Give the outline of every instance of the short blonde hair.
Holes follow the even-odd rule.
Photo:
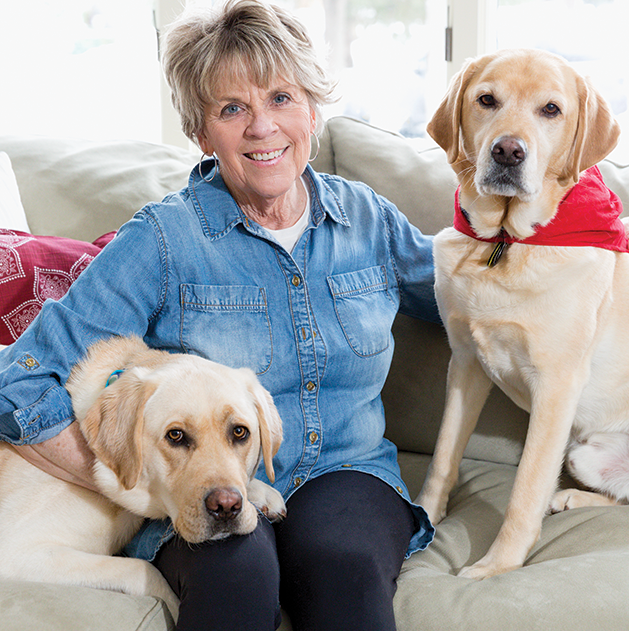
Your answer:
[[[321,113],[322,106],[333,101],[332,94],[335,86],[320,63],[311,40],[302,24],[286,10],[259,0],[228,0],[220,10],[197,10],[185,14],[170,26],[163,40],[162,63],[166,79],[171,90],[171,99],[181,118],[182,129],[186,136],[196,142],[204,126],[205,107],[217,92],[221,83],[229,76],[249,77],[258,87],[267,88],[273,80],[280,77],[293,82],[305,91],[317,117],[317,132],[323,125]]]

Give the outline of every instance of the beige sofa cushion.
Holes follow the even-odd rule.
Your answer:
[[[146,597],[135,597],[120,593],[83,587],[28,583],[2,580],[0,584],[0,630],[9,631],[172,631],[175,625],[165,606],[154,598]]]
[[[17,180],[30,229],[33,234],[63,236],[90,242],[109,231],[116,230],[138,210],[150,201],[161,201],[167,193],[181,189],[187,182],[190,170],[201,156],[170,146],[130,141],[100,142],[29,137],[1,137],[0,150],[9,154]]]
[[[398,135],[349,118],[339,117],[328,120],[319,155],[312,165],[317,170],[336,174],[350,180],[362,181],[393,202],[416,225],[427,234],[434,234],[452,222],[454,192],[456,187],[456,179],[448,163],[444,152],[432,141],[419,139],[409,140]]]
[[[463,460],[459,484],[451,496],[446,519],[437,526],[435,539],[426,551],[412,556],[403,566],[394,603],[399,631],[589,631],[596,629],[607,631],[626,631],[629,625],[629,507],[575,509],[545,518],[540,539],[529,554],[524,567],[502,575],[479,581],[456,577],[457,570],[482,558],[498,532],[508,500],[516,470],[514,466],[471,460]],[[401,452],[400,463],[407,480],[423,480],[430,458]],[[411,495],[420,488],[411,482]]]

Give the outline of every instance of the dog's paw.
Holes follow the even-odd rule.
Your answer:
[[[458,577],[476,580],[481,580],[509,572],[522,566],[519,565],[510,566],[487,562],[483,558],[480,561],[470,566],[462,568],[458,573]]]
[[[146,563],[150,566],[146,569],[147,575],[145,585],[144,593],[138,592],[143,595],[148,595],[160,599],[164,602],[172,617],[175,624],[178,619],[180,601],[171,588],[164,576],[153,566],[143,561],[141,563]],[[134,590],[122,590],[134,594],[139,593]]]
[[[247,489],[249,501],[271,521],[278,521],[282,519],[286,516],[286,506],[282,495],[272,487],[254,478],[249,484]]]
[[[594,506],[612,506],[617,504],[617,501],[601,494],[577,489],[566,489],[556,493],[550,502],[549,513],[554,514],[559,513],[570,509]]]
[[[509,572],[521,568],[526,555],[522,549],[511,546],[506,546],[497,538],[492,545],[485,556],[470,566],[461,569],[458,574],[459,577],[477,580],[481,580]]]

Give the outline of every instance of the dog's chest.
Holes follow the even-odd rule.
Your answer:
[[[435,239],[436,285],[437,298],[453,352],[474,354],[492,380],[521,407],[530,410],[530,393],[543,375],[556,379],[568,379],[579,369],[587,376],[577,414],[577,423],[587,427],[590,419],[605,417],[610,424],[624,426],[628,423],[627,404],[629,397],[629,364],[626,360],[626,350],[629,346],[629,329],[625,324],[629,306],[629,257],[596,248],[548,248],[515,244],[509,248],[506,260],[501,260],[495,268],[489,269],[484,261],[493,244],[476,243],[451,230],[445,230]]]
[[[474,353],[488,375],[500,388],[522,408],[530,410],[530,385],[528,377],[533,369],[533,359],[530,354],[529,333],[526,313],[532,305],[525,293],[513,287],[509,289],[488,281],[484,269],[478,265],[472,265],[468,263],[458,268],[438,270],[436,289],[439,306],[448,334],[450,344],[454,352]]]
[[[549,252],[541,248],[514,244],[494,268],[487,267],[487,259],[491,254],[493,244],[483,243],[465,237],[453,230],[445,230],[435,239],[436,291],[440,311],[446,327],[453,352],[473,353],[491,378],[521,407],[530,410],[530,393],[533,383],[549,356],[553,361],[570,347],[574,348],[593,334],[587,327],[592,318],[577,316],[581,299],[569,288],[574,286],[575,275],[560,257],[548,256]]]

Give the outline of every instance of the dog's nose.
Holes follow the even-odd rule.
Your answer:
[[[491,154],[494,161],[503,166],[511,167],[519,165],[526,157],[526,148],[524,144],[520,139],[513,137],[502,137],[495,141],[491,149]]]
[[[212,517],[218,521],[227,521],[235,518],[242,511],[242,496],[238,491],[231,489],[215,489],[208,494],[205,500],[205,504],[208,512]]]

